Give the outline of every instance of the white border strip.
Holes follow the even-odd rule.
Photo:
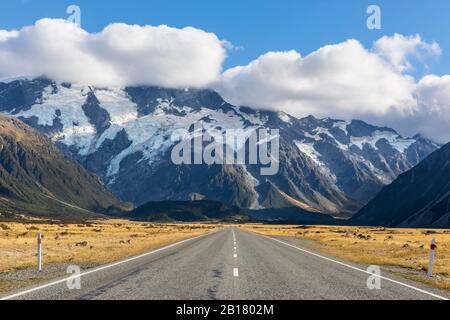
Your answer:
[[[376,276],[382,279],[414,290],[441,300],[450,300],[447,298],[430,292],[399,281],[394,280],[380,275],[376,275],[363,269],[358,268],[354,266],[338,261],[315,253],[298,247],[288,243],[265,235],[261,235],[261,236],[283,244],[303,252],[320,258],[349,268],[358,271],[368,274],[372,276]]]
[[[161,248],[142,254],[116,262],[99,267],[79,274],[62,279],[30,289],[14,294],[4,297],[0,297],[0,301],[3,300],[8,300],[12,299],[40,290],[77,278],[100,271],[110,268],[133,261],[153,254],[176,246],[199,238],[214,234],[223,230],[224,229],[213,232],[205,234],[191,238],[183,240]]]

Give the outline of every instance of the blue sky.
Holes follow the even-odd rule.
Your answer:
[[[310,1],[294,0],[271,1],[267,0],[223,1],[199,0],[184,1],[166,0],[149,0],[145,1],[133,0],[121,1],[93,0],[13,0],[0,2],[0,29],[17,29],[30,24],[43,17],[67,18],[65,11],[68,5],[75,4],[82,8],[82,27],[91,32],[100,31],[111,22],[125,22],[130,24],[151,25],[166,24],[175,27],[193,26],[217,34],[219,38],[228,40],[235,45],[244,48],[229,53],[229,57],[225,63],[224,68],[245,64],[268,51],[280,51],[294,49],[304,56],[326,44],[338,43],[350,38],[356,38],[369,48],[375,40],[384,35],[391,35],[396,32],[406,35],[420,34],[425,41],[437,40],[443,51],[442,56],[435,61],[429,62],[429,72],[440,75],[450,73],[450,0],[393,0],[383,1],[347,0],[343,1],[321,0]],[[373,31],[366,28],[366,9],[369,4],[378,4],[382,10],[382,29]],[[418,77],[423,74],[414,74]]]

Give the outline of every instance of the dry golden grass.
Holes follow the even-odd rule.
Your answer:
[[[400,267],[420,271],[414,276],[414,280],[420,280],[444,289],[450,289],[450,230],[412,229],[396,229],[361,227],[321,226],[295,226],[261,225],[241,225],[240,228],[262,234],[276,236],[290,236],[313,241],[312,245],[315,249],[352,262],[390,267]],[[440,276],[440,279],[431,280],[419,275],[424,274],[428,264],[429,249],[432,238],[436,238],[438,247],[436,253],[434,268],[434,273]]]
[[[28,268],[36,265],[36,250],[37,242],[36,238],[38,233],[44,233],[43,248],[43,265],[66,263],[82,265],[99,265],[122,259],[182,240],[210,232],[221,227],[217,225],[203,224],[164,224],[133,222],[122,220],[109,220],[82,224],[46,224],[0,223],[0,273],[13,272],[17,270]],[[0,281],[0,290],[10,289],[14,287],[11,283],[7,284]]]

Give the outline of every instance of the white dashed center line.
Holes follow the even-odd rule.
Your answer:
[[[232,230],[234,251],[233,256],[234,259],[238,258],[237,257],[237,245],[235,233],[233,228]],[[239,277],[239,272],[238,268],[233,268],[233,276],[235,277]]]

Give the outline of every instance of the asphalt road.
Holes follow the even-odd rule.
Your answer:
[[[295,299],[435,299],[450,298],[449,293],[391,275],[382,272],[380,281],[381,289],[368,289],[367,280],[370,274],[366,273],[366,266],[357,265],[303,249],[295,239],[265,237],[234,228],[228,228],[215,233],[195,238],[130,259],[87,271],[81,274],[81,289],[69,289],[65,278],[36,287],[16,292],[2,298],[15,299],[188,299]]]

